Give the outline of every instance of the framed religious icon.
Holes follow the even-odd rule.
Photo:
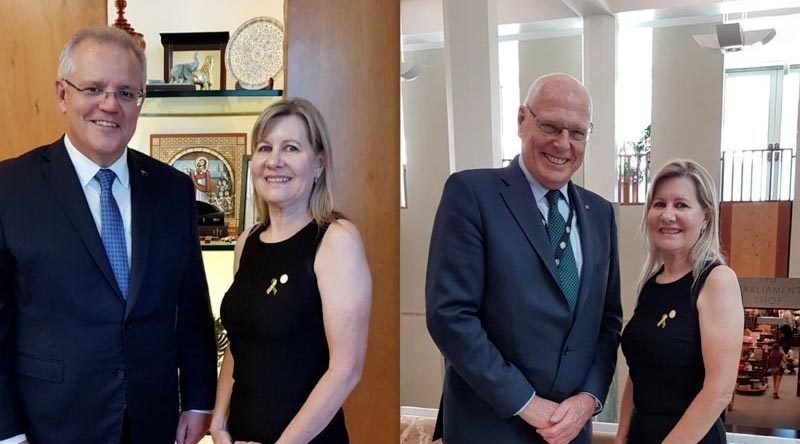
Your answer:
[[[154,134],[150,136],[150,146],[151,156],[172,166],[190,177],[195,187],[196,200],[199,206],[211,205],[224,215],[224,225],[230,233],[239,233],[240,203],[239,192],[242,188],[243,181],[241,160],[247,149],[247,133],[218,133],[214,134]]]
[[[226,90],[226,74],[225,53],[229,37],[229,32],[200,32],[198,33],[161,33],[161,41],[164,48],[164,82],[171,84],[192,84],[201,90]]]
[[[242,181],[240,195],[241,200],[240,205],[239,230],[240,234],[244,233],[247,229],[256,223],[257,219],[257,211],[255,205],[255,198],[252,179],[250,175],[250,162],[252,156],[248,154],[242,157]]]

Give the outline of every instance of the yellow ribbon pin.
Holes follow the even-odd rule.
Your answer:
[[[665,328],[666,324],[666,320],[675,318],[676,314],[676,312],[674,309],[670,310],[668,314],[663,314],[660,321],[657,323],[657,327],[664,328]]]

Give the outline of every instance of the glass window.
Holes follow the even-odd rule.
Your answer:
[[[519,56],[517,40],[500,41],[498,48],[498,55],[501,101],[501,145],[503,165],[520,153],[520,141],[517,134],[517,112],[520,106],[519,75]]]

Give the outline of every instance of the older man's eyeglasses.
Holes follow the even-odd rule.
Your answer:
[[[590,121],[588,128],[571,128],[559,126],[551,122],[543,121],[537,116],[527,104],[524,104],[525,108],[530,112],[533,117],[536,124],[541,131],[547,135],[556,136],[560,134],[565,130],[567,131],[570,139],[577,142],[583,142],[587,140],[593,129],[593,125]]]
[[[99,99],[104,99],[108,94],[112,94],[120,104],[134,104],[137,106],[141,106],[145,97],[145,92],[138,90],[124,89],[107,91],[101,88],[93,86],[89,86],[84,88],[79,87],[65,79],[60,79],[65,83],[73,88],[86,98],[98,100]]]

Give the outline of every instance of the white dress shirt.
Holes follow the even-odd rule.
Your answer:
[[[95,176],[102,167],[96,164],[77,149],[65,134],[64,140],[70,160],[75,168],[77,175],[99,234],[102,226],[100,197],[101,189],[99,181],[95,180]],[[131,264],[132,237],[131,232],[131,197],[129,169],[127,163],[127,147],[120,157],[109,167],[117,176],[112,185],[112,193],[117,204],[122,218],[126,243],[126,250],[129,264]]]
[[[549,213],[549,203],[545,195],[550,191],[536,180],[530,173],[524,165],[521,156],[518,159],[518,165],[527,179],[533,195],[536,204],[542,216],[542,223],[546,225]],[[577,218],[574,214],[578,211],[573,208],[573,217],[571,222],[570,237],[570,241],[579,277],[581,273],[583,259],[578,227]],[[569,214],[570,208],[568,189],[568,184],[564,184],[559,190],[562,198],[558,202],[558,209],[565,221],[567,220]],[[581,392],[591,395],[595,400],[595,414],[599,413],[602,409],[602,405],[596,396],[587,392]],[[526,403],[517,411],[515,415],[519,415],[530,403],[535,398],[535,391]]]

